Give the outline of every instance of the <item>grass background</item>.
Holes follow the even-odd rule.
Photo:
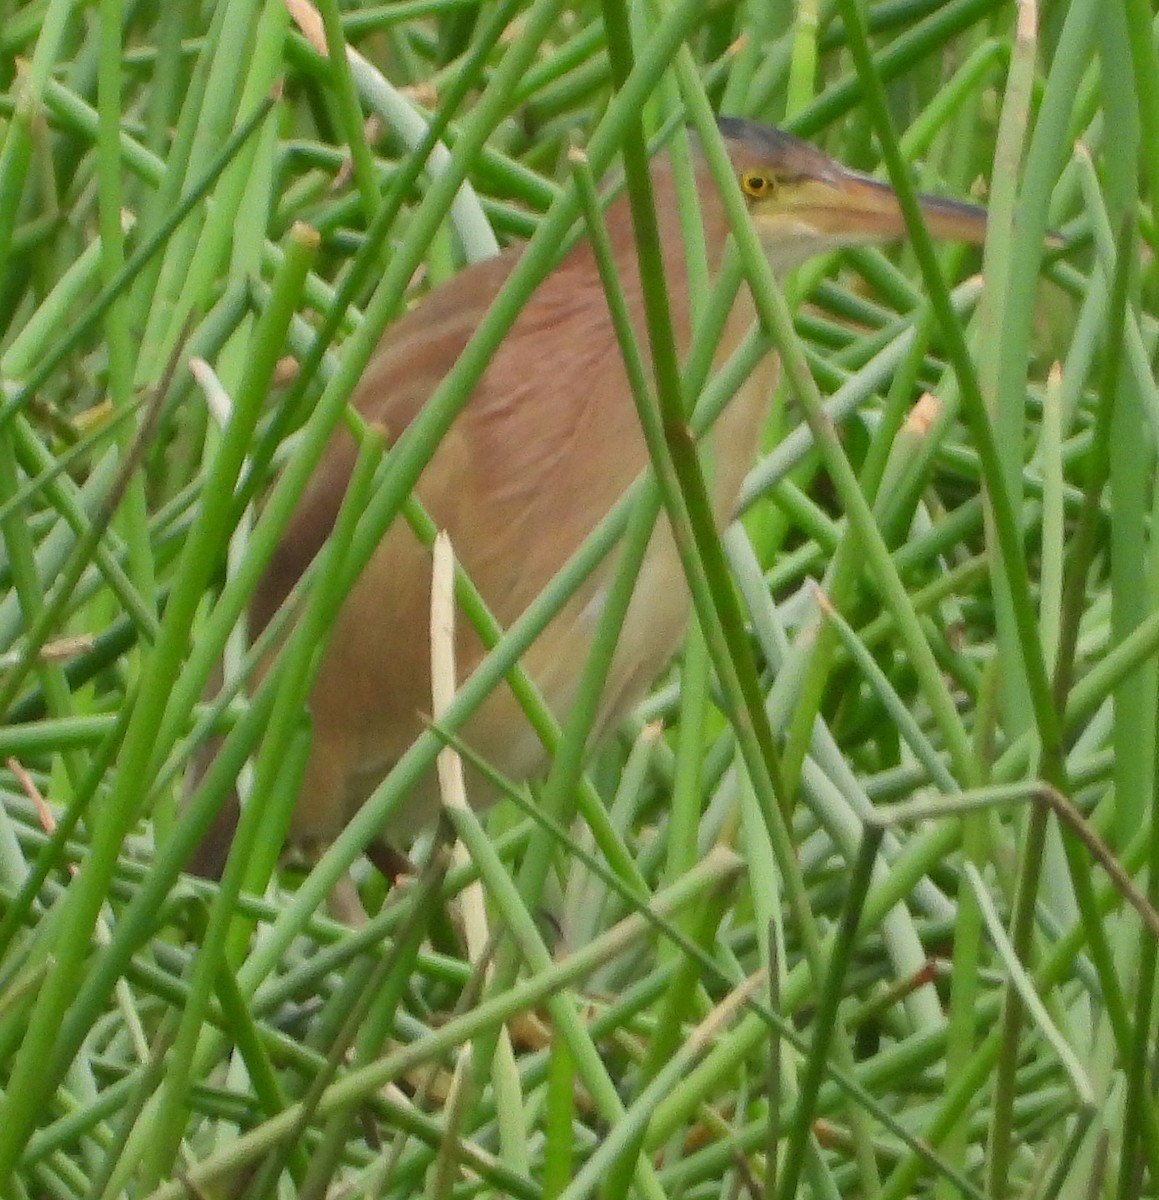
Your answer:
[[[1153,203],[1159,192],[1159,59],[1149,5],[984,0],[590,4],[406,0],[377,7],[320,3],[313,45],[280,3],[0,2],[0,654],[0,896],[0,1195],[18,1197],[351,1196],[1118,1196],[1155,1195],[1159,1147],[1153,1076],[1159,843],[1154,828],[1159,569],[1151,548],[1155,443]],[[463,842],[383,905],[374,878],[359,876],[372,921],[356,932],[325,918],[322,902],[408,780],[442,743],[430,732],[304,881],[276,873],[277,838],[308,734],[299,716],[312,656],[360,559],[398,512],[422,524],[408,490],[492,345],[565,239],[595,220],[592,182],[618,161],[642,165],[638,129],[708,128],[711,110],[779,122],[855,166],[991,205],[983,264],[959,248],[861,251],[809,265],[790,284],[796,323],[750,248],[743,254],[786,377],[738,525],[696,569],[699,620],[678,663],[577,787],[582,729],[567,731],[537,811],[585,816],[570,832],[514,805],[449,817]],[[469,352],[397,453],[343,412],[351,386],[389,319],[465,261],[534,234],[522,268]],[[250,660],[231,629],[332,427],[345,418],[363,447],[347,506],[277,672],[254,693],[201,703],[218,661],[241,686]],[[220,889],[178,876],[189,849],[251,749],[256,805]],[[221,764],[179,810],[180,779],[196,746],[213,727],[230,732]],[[444,714],[448,725],[517,658],[523,622],[500,640],[492,669]],[[585,560],[640,531],[626,507],[600,530]],[[695,472],[677,456],[643,504],[676,487],[695,502]],[[449,896],[463,897],[470,952],[439,914]],[[573,588],[584,560],[542,597],[543,612]],[[1067,235],[1065,252],[1045,249],[1048,226]],[[424,140],[446,148],[427,173]]]

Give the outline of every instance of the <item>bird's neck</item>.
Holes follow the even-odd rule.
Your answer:
[[[655,159],[650,176],[665,277],[665,294],[680,355],[686,354],[691,338],[693,297],[702,304],[707,298],[696,262],[699,258],[707,268],[710,286],[721,264],[729,230],[726,213],[704,165],[697,165],[696,194],[690,200],[680,194],[667,156]],[[640,337],[646,327],[636,231],[627,194],[622,191],[612,202],[605,217],[619,278]],[[686,238],[697,238],[696,207],[700,215],[698,243],[686,248]],[[691,220],[682,220],[682,212],[686,217],[692,209]]]

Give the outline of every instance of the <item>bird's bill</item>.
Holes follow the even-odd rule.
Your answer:
[[[811,221],[819,232],[841,239],[844,234],[852,241],[883,241],[902,237],[907,233],[904,218],[895,192],[890,186],[871,177],[844,169],[837,178],[819,183],[809,205]],[[984,208],[967,202],[920,193],[917,200],[926,227],[934,238],[980,244],[985,238],[987,213]]]

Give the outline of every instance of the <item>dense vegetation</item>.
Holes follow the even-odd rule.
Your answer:
[[[1158,405],[1153,243],[1159,182],[1159,54],[1146,2],[951,0],[602,0],[397,0],[389,5],[0,0],[0,796],[0,1195],[16,1197],[346,1196],[949,1197],[1155,1196],[1159,1171],[1155,1062],[1159,831],[1155,826],[1159,563],[1151,546]],[[215,886],[180,875],[194,840],[252,748],[255,791],[275,827],[291,799],[306,732],[300,699],[353,548],[398,512],[424,447],[382,458],[381,433],[344,416],[364,451],[354,499],[268,686],[246,689],[252,658],[230,631],[381,330],[406,304],[496,244],[531,239],[527,260],[540,272],[584,225],[586,187],[649,136],[711,135],[711,111],[777,122],[857,168],[991,207],[985,251],[915,245],[829,256],[786,280],[795,331],[775,294],[768,336],[791,365],[725,555],[698,564],[709,602],[670,671],[578,784],[564,754],[540,804],[450,813],[459,850],[417,849],[418,876],[388,894],[360,853],[397,780],[307,874],[277,863],[277,839],[259,838]],[[352,864],[370,922],[357,930],[327,917],[324,899]],[[229,734],[222,768],[179,805],[185,769],[210,730]],[[429,428],[445,426],[467,383],[463,370],[437,396]],[[205,690],[223,657],[234,691]],[[726,620],[739,596],[748,634]]]

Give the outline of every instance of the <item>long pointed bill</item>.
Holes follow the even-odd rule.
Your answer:
[[[851,241],[877,241],[903,237],[907,230],[895,192],[888,185],[863,174],[843,169],[836,179],[807,186],[809,222],[820,232]],[[987,213],[984,208],[967,202],[920,193],[917,198],[926,226],[934,238],[980,244],[985,238]]]

